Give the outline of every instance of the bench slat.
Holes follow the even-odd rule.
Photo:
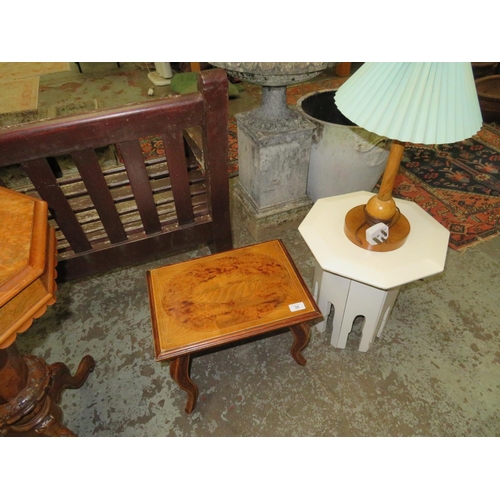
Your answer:
[[[139,141],[134,140],[120,143],[119,145],[124,161],[125,166],[141,217],[146,234],[161,232],[161,225],[158,216],[150,184]]]
[[[58,222],[59,227],[70,243],[75,252],[84,252],[92,249],[91,245],[88,240],[78,220],[69,203],[58,184],[57,181],[45,157],[20,164],[24,171],[28,176],[40,195],[48,204],[51,214]]]
[[[111,242],[116,243],[127,240],[127,236],[122,224],[113,199],[105,179],[95,151],[91,149],[73,152],[72,157],[84,182],[94,206],[98,213]]]
[[[182,131],[176,130],[172,130],[168,137],[164,135],[162,136],[166,153],[167,163],[169,170],[173,196],[176,204],[177,211],[177,215],[180,225],[190,223],[194,220],[193,209],[191,202],[191,198],[189,182],[189,177],[184,150],[184,140]]]

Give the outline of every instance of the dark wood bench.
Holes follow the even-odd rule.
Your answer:
[[[60,278],[64,280],[77,278],[148,260],[157,256],[203,244],[209,244],[214,252],[232,249],[229,208],[228,159],[228,106],[227,77],[223,70],[215,69],[198,73],[198,92],[137,104],[12,127],[0,130],[0,167],[19,165],[26,176],[26,185],[7,187],[48,201],[50,222],[56,229]],[[162,137],[166,157],[145,161],[140,140],[151,136]],[[104,167],[98,153],[106,148],[119,151],[120,161]]]

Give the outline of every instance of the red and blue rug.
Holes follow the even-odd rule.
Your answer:
[[[449,246],[456,250],[462,250],[500,234],[500,129],[485,124],[479,133],[473,137],[459,143],[435,146],[407,145],[399,172],[395,182],[394,197],[414,201],[451,232]]]

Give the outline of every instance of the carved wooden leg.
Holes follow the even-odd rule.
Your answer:
[[[194,409],[198,396],[198,387],[194,384],[189,375],[190,363],[190,354],[186,355],[180,356],[170,361],[170,374],[174,381],[178,384],[180,388],[187,392],[188,398],[185,408],[186,413],[190,414]]]
[[[56,437],[76,437],[76,434],[63,424],[63,414],[62,410],[50,397],[46,392],[44,397],[38,406],[31,412],[11,427],[11,431],[16,435]],[[48,365],[45,366],[49,375],[50,370]]]
[[[79,388],[85,381],[89,373],[94,367],[94,361],[89,355],[83,358],[74,377],[70,375],[69,369],[62,363],[56,363],[50,366],[42,359],[32,355],[21,356],[14,344],[0,353],[0,435],[9,436],[76,436],[73,432],[62,423],[63,417],[62,409],[58,405],[62,391],[67,388]]]
[[[16,397],[22,389],[26,386],[28,378],[28,367],[25,361],[18,351],[15,342],[6,349],[0,349],[0,405],[7,403]]]
[[[301,352],[307,345],[309,341],[310,335],[310,328],[308,323],[302,323],[290,326],[294,339],[291,349],[291,355],[296,362],[302,366],[306,364],[307,360],[303,356]]]
[[[62,424],[62,411],[51,399],[48,393],[51,379],[49,366],[40,358],[30,355],[21,357],[28,370],[27,384],[21,389],[15,397],[0,406],[0,434],[7,436],[28,436],[47,435],[52,436],[56,435],[75,436],[72,432]]]
[[[93,370],[95,366],[95,361],[90,355],[86,355],[81,361],[74,376],[72,376],[68,367],[63,362],[57,362],[50,365],[50,369],[52,381],[49,394],[57,404],[61,402],[61,394],[66,389],[77,389],[81,387],[87,379],[89,375]]]

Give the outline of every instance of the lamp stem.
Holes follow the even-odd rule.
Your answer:
[[[410,225],[407,219],[398,209],[392,196],[392,192],[402,157],[404,152],[405,144],[393,139],[393,141],[378,194],[373,195],[366,204],[354,207],[346,214],[344,227],[344,231],[349,240],[362,248],[373,251],[384,252],[398,249],[403,245],[410,231]],[[368,240],[365,232],[367,227],[373,226],[381,221],[389,227],[389,232],[385,241],[379,244],[373,244]]]
[[[402,157],[404,152],[405,144],[397,140],[393,140],[381,184],[381,186],[377,195],[378,199],[386,202],[392,198],[392,192],[394,184],[399,168]]]

